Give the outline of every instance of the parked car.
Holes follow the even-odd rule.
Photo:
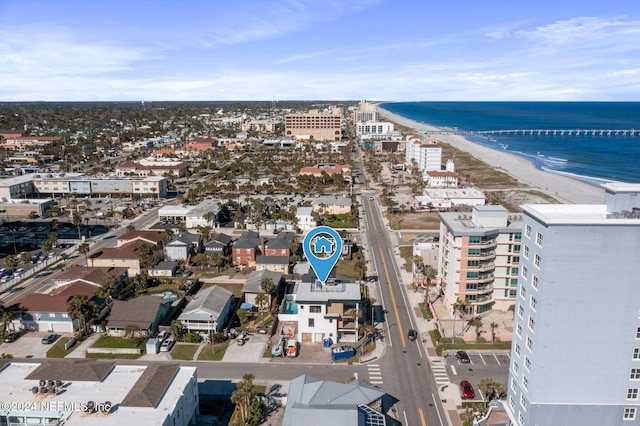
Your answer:
[[[283,354],[283,349],[284,339],[280,338],[277,343],[271,348],[271,355],[274,357],[281,357]]]
[[[44,336],[43,337],[41,341],[42,344],[51,344],[57,340],[58,336],[57,334],[53,333],[49,333]]]
[[[467,353],[463,351],[457,351],[456,354],[456,358],[462,363],[470,363],[470,359]]]
[[[415,341],[417,337],[417,333],[416,330],[412,329],[409,329],[408,332],[408,339],[411,341]]]
[[[23,333],[17,332],[11,332],[7,334],[6,334],[3,341],[6,343],[11,343],[16,341],[22,334]]]
[[[172,338],[170,337],[165,340],[162,343],[160,347],[160,351],[165,352],[167,352],[171,350],[175,343],[175,340]]]
[[[169,337],[170,337],[169,333],[166,331],[162,331],[157,335],[157,339],[161,342],[163,342]]]
[[[471,399],[475,398],[475,393],[469,381],[465,380],[462,380],[460,384],[461,393],[463,399]]]

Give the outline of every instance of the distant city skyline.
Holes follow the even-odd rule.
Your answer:
[[[505,1],[480,2],[471,0],[440,2],[373,0],[332,1],[320,0],[291,0],[224,2],[147,0],[102,2],[28,0],[0,3],[0,101],[321,100],[452,101],[640,101],[640,3],[633,0]]]

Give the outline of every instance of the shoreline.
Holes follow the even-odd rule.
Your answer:
[[[469,140],[463,136],[455,134],[440,134],[429,137],[434,141],[446,143],[459,150],[467,152],[473,156],[491,166],[507,173],[522,183],[558,199],[559,202],[571,204],[603,204],[605,197],[604,187],[585,182],[575,177],[566,176],[555,172],[538,169],[530,160],[508,152],[496,150]],[[415,121],[390,112],[377,104],[376,106],[380,114],[388,119],[413,130],[422,137],[419,132],[425,130],[437,131],[442,130],[435,126]]]

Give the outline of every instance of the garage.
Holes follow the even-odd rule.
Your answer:
[[[313,333],[303,333],[302,332],[301,337],[302,342],[312,342]]]

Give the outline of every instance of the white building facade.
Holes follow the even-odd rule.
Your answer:
[[[414,139],[412,140],[408,140],[405,147],[405,161],[411,165],[415,160],[418,169],[423,172],[433,170],[441,170],[442,160],[442,148],[438,145],[434,143],[425,143]]]
[[[514,331],[505,407],[512,425],[545,425],[576,424],[588,426],[637,424],[640,420],[640,290],[638,279],[640,272],[640,184],[606,184],[606,204],[598,205],[524,205],[519,285],[514,321]]]

